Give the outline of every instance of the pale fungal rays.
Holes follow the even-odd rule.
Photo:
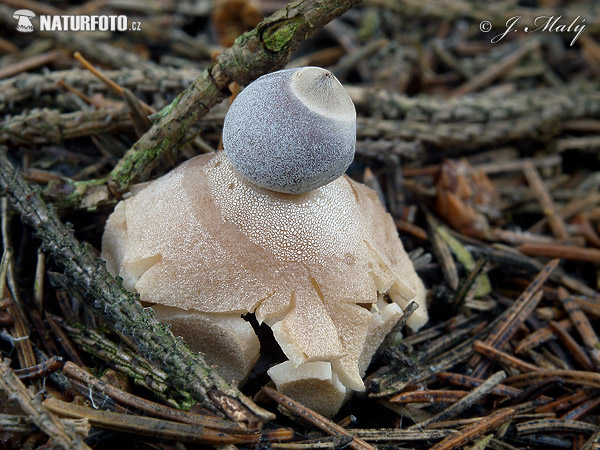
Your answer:
[[[138,292],[144,302],[154,305],[157,319],[171,324],[175,333],[184,337],[192,349],[204,352],[209,363],[215,364],[228,381],[243,382],[259,357],[260,345],[252,327],[241,315],[253,312],[258,322],[267,324],[288,360],[267,371],[279,389],[324,414],[333,415],[352,391],[364,390],[362,377],[377,347],[402,315],[402,310],[412,299],[420,305],[407,324],[415,330],[427,321],[425,290],[399,240],[393,221],[372,190],[342,175],[352,160],[355,141],[355,110],[347,94],[333,75],[323,69],[307,68],[276,72],[263,77],[247,87],[233,104],[225,122],[224,139],[225,151],[192,159],[158,180],[133,188],[131,197],[119,204],[107,222],[103,243],[103,255],[111,272],[122,276],[126,287]],[[309,148],[309,152],[299,157],[299,151]]]

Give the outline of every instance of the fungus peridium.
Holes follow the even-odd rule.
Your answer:
[[[420,305],[406,324],[415,330],[427,321],[424,287],[403,248],[392,219],[371,189],[342,175],[353,157],[355,138],[355,112],[347,93],[333,75],[321,68],[283,70],[265,76],[248,86],[232,105],[225,122],[223,152],[193,158],[157,180],[132,188],[132,196],[118,204],[108,221],[103,239],[103,256],[111,273],[122,276],[126,287],[139,293],[142,301],[153,304],[157,318],[172,325],[174,333],[183,336],[192,349],[204,352],[208,362],[216,365],[227,381],[243,382],[259,355],[260,344],[253,330],[241,316],[252,312],[260,324],[266,322],[287,359],[268,371],[278,388],[323,414],[333,415],[352,391],[364,390],[362,378],[372,355],[412,299]]]

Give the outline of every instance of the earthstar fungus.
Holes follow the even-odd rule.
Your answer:
[[[260,345],[251,325],[241,316],[253,312],[258,322],[267,324],[288,360],[267,371],[279,389],[325,415],[334,415],[352,391],[365,390],[362,379],[373,354],[403,313],[401,309],[414,299],[420,306],[406,324],[416,330],[427,321],[424,287],[401,243],[392,219],[371,189],[343,175],[353,157],[355,141],[355,110],[350,98],[336,78],[324,69],[312,67],[280,71],[265,75],[247,87],[233,103],[226,118],[223,135],[225,151],[193,158],[159,179],[132,188],[133,195],[119,203],[106,224],[102,254],[111,273],[122,276],[125,287],[139,293],[141,300],[152,305],[157,319],[171,324],[174,334],[183,336],[193,350],[201,351],[227,381],[243,382],[259,357]]]

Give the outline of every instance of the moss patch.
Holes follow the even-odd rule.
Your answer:
[[[298,27],[303,20],[303,17],[295,17],[274,24],[265,29],[262,34],[262,37],[265,47],[268,51],[276,53],[281,51],[286,48],[293,37]]]

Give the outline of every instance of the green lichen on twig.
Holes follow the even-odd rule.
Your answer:
[[[173,390],[167,384],[168,377],[166,373],[153,366],[145,359],[134,353],[130,349],[111,340],[101,328],[93,330],[87,328],[76,322],[64,322],[57,318],[60,322],[61,326],[76,344],[85,351],[104,361],[111,367],[129,376],[134,383],[149,390],[175,408],[187,410],[195,403],[187,392],[179,390]]]
[[[124,156],[108,176],[108,184],[112,192],[121,194],[128,190],[131,184],[145,180],[164,155],[176,151],[196,136],[200,130],[199,119],[208,113],[211,108],[229,95],[228,87],[233,81],[243,86],[264,74],[284,67],[293,51],[310,36],[331,20],[358,4],[361,0],[333,0],[325,3],[315,0],[298,0],[287,5],[264,20],[257,27],[238,38],[233,46],[219,55],[214,65],[205,71],[169,105],[157,114],[152,128],[141,137]],[[73,207],[82,207],[76,196],[70,196],[69,201]]]
[[[245,85],[265,73],[282,68],[288,60],[291,53],[307,38],[331,20],[357,4],[360,0],[339,0],[323,3],[310,0],[300,0],[287,5],[263,21],[253,30],[246,33],[231,47],[219,55],[214,66],[206,71],[168,107],[170,111],[165,116],[159,112],[158,119],[153,126],[125,155],[109,176],[109,184],[113,190],[119,193],[126,191],[131,183],[144,180],[165,153],[177,150],[195,136],[199,130],[198,120],[203,116],[216,104],[229,95],[228,86],[233,82]]]
[[[43,201],[38,190],[29,186],[7,157],[5,148],[0,147],[0,191],[7,195],[14,208],[20,212],[24,222],[32,226],[48,252],[52,254],[56,263],[64,267],[70,287],[84,298],[89,306],[93,308],[117,331],[132,338],[141,354],[149,360],[159,365],[168,375],[168,384],[177,389],[187,392],[200,404],[234,420],[252,426],[271,418],[271,414],[257,406],[236,389],[229,386],[208,366],[201,356],[192,353],[182,339],[174,337],[170,331],[156,320],[150,310],[143,308],[135,295],[124,289],[120,280],[112,277],[106,269],[104,262],[91,256],[89,249],[74,237],[72,229],[61,222],[55,210]]]
[[[266,50],[277,53],[285,49],[290,43],[302,19],[297,17],[295,17],[278,24],[271,26],[264,31],[263,32],[262,37]]]
[[[210,81],[208,73],[204,72],[197,80],[166,107],[167,113],[162,111],[157,114],[155,123],[149,131],[143,135],[125,155],[108,176],[108,183],[115,192],[124,192],[132,182],[144,180],[158,162],[162,156],[171,150],[175,151],[195,136],[200,131],[199,119],[207,113],[216,102],[206,107],[201,98],[198,98],[198,92],[202,91],[207,96],[221,99],[222,95]]]

